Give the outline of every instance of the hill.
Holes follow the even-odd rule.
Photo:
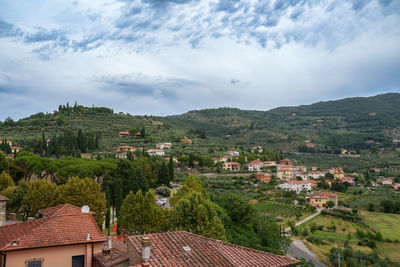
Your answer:
[[[39,113],[15,122],[9,119],[0,124],[0,137],[13,139],[18,143],[23,143],[34,137],[41,137],[43,132],[46,136],[60,135],[67,130],[76,131],[80,128],[82,131],[101,132],[101,150],[109,150],[118,145],[132,144],[152,147],[156,141],[175,141],[181,136],[187,135],[196,140],[195,144],[201,148],[219,145],[230,147],[260,145],[273,149],[280,149],[287,151],[339,153],[342,148],[353,150],[357,153],[363,150],[378,152],[381,147],[394,148],[392,140],[400,135],[400,93],[390,93],[369,97],[350,98],[334,101],[320,102],[310,105],[305,105],[293,107],[281,107],[266,111],[254,111],[229,108],[208,109],[192,111],[180,115],[163,117],[149,116],[137,116],[121,113],[114,113],[111,109],[94,107],[72,106],[62,106],[56,111],[49,114]],[[131,129],[139,131],[145,128],[146,138],[142,139],[138,138],[122,139],[117,135],[118,131],[126,131]],[[316,147],[307,147],[305,143],[312,143]]]

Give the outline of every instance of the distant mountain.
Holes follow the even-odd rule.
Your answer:
[[[192,138],[198,138],[200,132],[205,132],[208,137],[209,142],[199,142],[204,146],[217,144],[250,146],[254,144],[294,151],[306,145],[304,141],[316,144],[316,148],[309,148],[323,152],[336,151],[342,148],[358,150],[367,149],[376,150],[380,147],[393,147],[392,139],[400,136],[400,93],[390,93],[370,97],[359,97],[292,107],[281,107],[266,111],[253,111],[228,108],[209,109],[190,111],[184,114],[164,117],[148,116],[136,116],[120,113],[115,113],[111,110],[106,108],[90,108],[76,105],[71,107],[60,106],[59,110],[49,114],[39,113],[15,122],[10,121],[0,124],[0,137],[5,137],[22,140],[34,137],[41,137],[43,132],[47,136],[64,133],[65,129],[101,132],[103,147],[109,149],[121,143],[140,143],[144,140],[129,141],[118,138],[117,132],[132,129],[141,130],[144,126],[147,134],[146,145],[151,146],[154,142],[171,140],[187,134]]]

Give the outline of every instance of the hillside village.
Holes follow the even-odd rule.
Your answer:
[[[338,257],[349,266],[355,261],[368,266],[399,266],[400,234],[400,168],[396,157],[398,142],[391,143],[390,153],[358,151],[343,148],[336,154],[304,150],[301,145],[298,152],[285,151],[285,142],[299,142],[295,135],[285,135],[270,145],[255,142],[237,144],[228,133],[220,139],[207,136],[207,132],[192,129],[188,131],[168,129],[162,123],[146,119],[137,124],[120,125],[113,129],[102,132],[66,129],[59,132],[42,132],[29,137],[11,133],[1,136],[0,175],[0,235],[4,237],[0,243],[1,266],[21,266],[21,255],[27,253],[23,260],[37,265],[55,260],[53,254],[85,266],[149,266],[180,265],[183,260],[192,262],[192,266],[314,266],[338,266]],[[323,147],[310,138],[301,141],[308,150]],[[72,116],[82,116],[78,107],[70,108]],[[61,114],[55,111],[55,115],[46,115],[44,121]],[[50,233],[46,238],[39,237],[42,232]],[[367,140],[368,145],[381,145]],[[57,246],[65,246],[63,251],[58,250]],[[99,114],[113,114],[106,110]],[[213,263],[207,261],[211,256]]]

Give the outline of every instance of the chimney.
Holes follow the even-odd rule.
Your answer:
[[[104,255],[109,254],[112,248],[112,240],[111,236],[107,236],[107,240],[102,250],[103,254]]]
[[[142,240],[142,258],[143,262],[148,262],[150,258],[151,242],[149,237],[143,237]]]

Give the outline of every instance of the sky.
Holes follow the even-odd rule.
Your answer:
[[[382,93],[400,91],[400,0],[343,0],[339,1],[295,0],[104,0],[0,0],[0,120],[10,117],[17,119],[39,112],[52,112],[61,104],[77,102],[86,106],[105,106],[120,112],[142,115],[171,115],[204,108],[231,107],[254,110],[267,110],[275,107],[305,104],[354,96],[370,96]]]

